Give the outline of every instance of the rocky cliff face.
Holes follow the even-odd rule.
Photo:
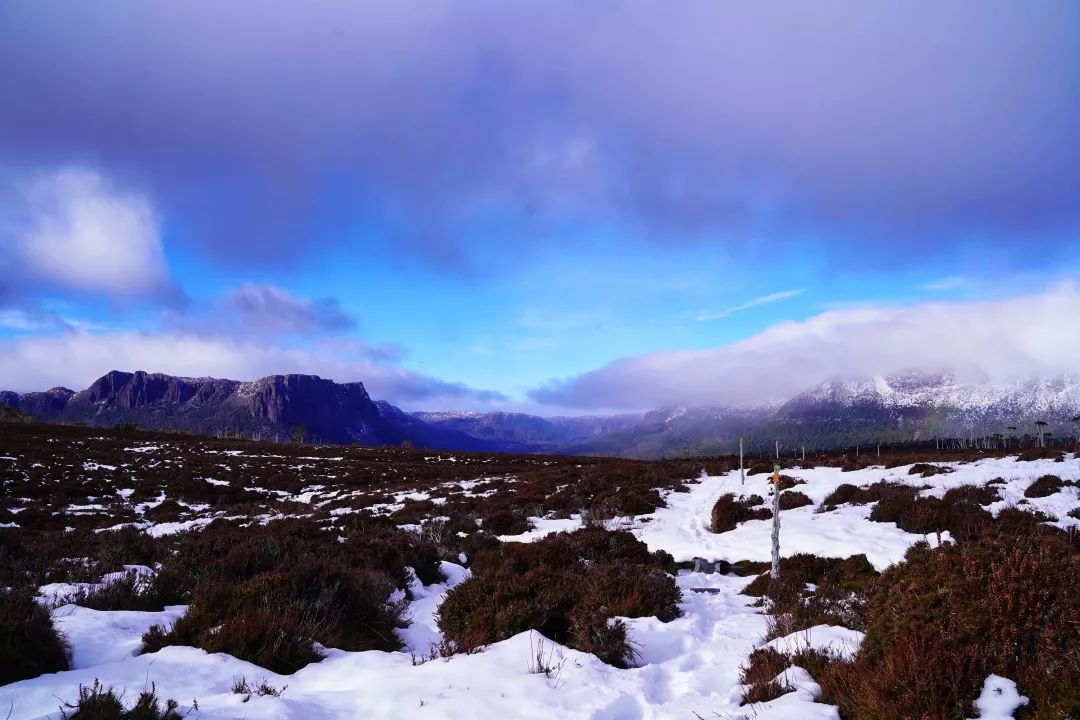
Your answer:
[[[106,426],[129,422],[150,429],[185,430],[207,435],[234,434],[260,438],[285,440],[300,434],[307,440],[332,443],[399,444],[407,440],[418,447],[485,450],[500,449],[461,433],[432,428],[394,408],[395,413],[374,403],[361,382],[339,384],[313,375],[274,375],[250,382],[208,378],[186,378],[154,373],[111,371],[78,393],[60,387],[43,393],[6,393],[0,397],[0,403],[24,410],[43,420],[89,423]]]

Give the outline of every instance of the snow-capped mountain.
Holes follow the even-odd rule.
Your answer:
[[[667,407],[644,413],[596,417],[543,417],[519,413],[436,412],[407,413],[384,401],[372,401],[362,383],[338,383],[308,375],[276,375],[249,382],[203,378],[180,378],[162,374],[110,372],[79,393],[63,388],[22,395],[0,392],[0,404],[16,407],[41,419],[109,425],[132,423],[151,428],[183,429],[203,434],[241,433],[247,436],[286,439],[300,426],[308,439],[334,443],[397,444],[407,441],[419,447],[654,458],[728,453],[736,450],[740,436],[749,452],[768,452],[778,441],[782,447],[835,448],[861,444],[925,441],[929,439],[1035,435],[1037,421],[1048,423],[1040,429],[1052,437],[1076,437],[1080,430],[1080,375],[1001,382],[966,382],[948,374],[911,372],[881,377],[830,380],[783,403],[750,407]]]

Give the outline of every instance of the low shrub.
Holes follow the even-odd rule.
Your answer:
[[[790,476],[782,473],[779,477],[779,486],[781,491],[788,490],[798,485],[805,484],[806,480],[799,478]]]
[[[182,600],[170,585],[168,575],[160,583],[155,575],[145,575],[132,570],[110,582],[98,585],[88,590],[82,589],[62,599],[66,602],[101,611],[127,610],[142,611],[162,611],[166,605],[179,604]]]
[[[390,597],[395,585],[390,578],[381,572],[350,567],[329,559],[310,557],[290,567],[261,573],[236,584],[218,583],[198,586],[188,611],[168,630],[153,628],[144,637],[144,651],[152,651],[169,644],[192,645],[210,652],[223,652],[285,675],[322,658],[314,643],[346,650],[397,650],[402,644],[395,631],[406,626],[406,601],[391,602]]]
[[[788,656],[772,648],[760,648],[752,651],[741,669],[741,682],[744,687],[743,704],[750,704],[770,701],[792,691],[791,687],[779,680],[778,676],[792,665]]]
[[[69,664],[66,644],[54,627],[49,612],[35,601],[30,591],[10,588],[0,589],[0,685],[68,669]]]
[[[265,677],[256,681],[250,681],[244,676],[235,677],[230,692],[243,696],[243,702],[248,702],[252,696],[267,697],[281,697],[288,686],[276,687],[270,684]]]
[[[811,498],[802,492],[789,490],[781,493],[779,500],[779,506],[781,510],[789,510],[814,504]]]
[[[781,560],[780,579],[774,582],[768,573],[761,574],[743,590],[743,594],[767,599],[772,617],[768,637],[778,637],[822,624],[841,625],[854,629],[866,627],[866,594],[878,574],[863,554],[843,559],[823,558],[808,554],[798,554]],[[812,590],[807,588],[808,583],[814,586]]]
[[[1035,447],[1023,451],[1017,455],[1016,460],[1019,462],[1026,462],[1044,459],[1048,459],[1056,461],[1063,461],[1064,457],[1064,450],[1053,448],[1043,448]]]
[[[718,498],[711,511],[711,531],[715,533],[722,533],[735,529],[740,522],[756,519],[769,519],[772,515],[771,510],[764,508],[754,508],[751,500],[743,499],[737,500],[733,494],[726,494]]]
[[[681,592],[666,571],[673,568],[672,558],[665,553],[649,553],[646,546],[627,532],[611,532],[598,528],[585,528],[574,533],[556,533],[534,543],[506,543],[496,551],[481,551],[473,561],[471,578],[451,590],[439,610],[439,625],[447,639],[460,651],[468,651],[534,629],[548,638],[583,651],[596,654],[603,661],[625,668],[637,657],[624,623],[611,618],[654,616],[666,622],[678,616]]]
[[[66,703],[62,710],[62,717],[66,720],[181,720],[186,715],[179,713],[179,704],[173,699],[164,700],[164,706],[160,705],[156,692],[156,688],[152,685],[150,690],[141,692],[136,702],[130,709],[126,709],[122,702],[122,694],[118,696],[113,688],[105,688],[96,679],[91,686],[79,685],[79,699],[73,703]]]
[[[1076,717],[1080,710],[1080,650],[1074,618],[1080,617],[1080,553],[1061,533],[1045,532],[1022,534],[992,531],[976,539],[931,549],[924,543],[911,547],[904,562],[887,570],[876,583],[868,605],[868,623],[865,639],[854,662],[831,664],[818,679],[824,690],[823,701],[839,705],[845,720],[875,720],[879,718],[969,718],[972,703],[990,673],[1012,678],[1032,703],[1023,711],[1023,717],[1042,720]]]
[[[1049,496],[1060,491],[1064,485],[1063,481],[1057,476],[1048,474],[1040,477],[1031,484],[1024,492],[1024,496],[1028,498],[1037,498]]]
[[[929,463],[915,463],[908,470],[908,475],[919,475],[924,478],[927,478],[936,475],[953,473],[954,469],[948,466],[942,466]]]
[[[994,520],[979,504],[984,492],[992,492],[985,488],[973,490],[962,488],[951,490],[943,498],[919,497],[917,489],[904,486],[894,486],[883,493],[869,516],[870,520],[880,522],[892,522],[905,531],[918,534],[926,534],[947,531],[951,532],[954,538],[967,538],[975,536]]]
[[[492,535],[517,535],[526,532],[532,528],[531,522],[510,510],[502,509],[494,512],[484,517],[482,527],[485,532]]]
[[[846,483],[840,485],[823,500],[822,506],[827,510],[834,510],[837,506],[845,504],[867,504],[880,501],[884,495],[895,489],[910,487],[902,484],[880,481],[866,487],[859,487]]]

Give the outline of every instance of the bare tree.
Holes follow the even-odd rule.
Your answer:
[[[1034,422],[1037,428],[1039,447],[1045,447],[1045,441],[1044,437],[1045,433],[1045,429],[1049,423],[1043,420],[1039,420]]]

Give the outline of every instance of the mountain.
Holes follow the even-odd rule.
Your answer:
[[[1080,377],[1070,376],[1003,383],[965,383],[945,373],[906,372],[887,376],[829,381],[779,404],[750,407],[672,407],[635,415],[622,415],[609,418],[541,418],[529,415],[498,413],[425,413],[419,415],[430,423],[457,429],[470,435],[541,444],[547,452],[649,458],[735,453],[741,436],[748,452],[771,453],[777,442],[789,451],[801,446],[820,449],[950,438],[1035,434],[1035,420],[1045,420],[1052,435],[1073,437],[1080,433],[1080,425],[1071,420],[1080,413]]]
[[[967,383],[947,374],[910,372],[881,377],[831,380],[779,404],[750,407],[673,407],[639,414],[581,417],[543,417],[519,413],[426,412],[408,413],[384,401],[372,401],[362,383],[338,383],[310,375],[274,375],[250,382],[113,371],[78,393],[63,387],[23,394],[0,392],[0,405],[17,409],[22,417],[100,425],[135,424],[146,428],[182,430],[208,435],[229,434],[285,440],[300,432],[308,441],[398,445],[461,450],[531,452],[652,458],[734,453],[742,436],[747,452],[769,453],[774,447],[820,449],[950,438],[1034,435],[1036,421],[1045,421],[1052,437],[1080,435],[1080,377],[1066,376],[1001,383]]]
[[[450,429],[432,427],[388,404],[372,401],[362,383],[338,383],[312,375],[274,375],[250,382],[209,378],[187,378],[155,373],[111,371],[80,392],[62,388],[20,395],[8,392],[0,396],[0,403],[49,421],[78,422],[107,426],[130,423],[149,429],[183,430],[205,435],[231,434],[268,439],[288,439],[297,435],[314,442],[398,445],[406,441],[417,447],[472,450],[503,450],[502,445],[477,439]]]
[[[412,414],[430,425],[459,431],[477,438],[526,446],[565,445],[583,442],[634,426],[641,418],[641,414],[629,414],[609,416],[557,417],[547,418],[521,413],[493,412],[485,413],[452,412],[418,412]]]

